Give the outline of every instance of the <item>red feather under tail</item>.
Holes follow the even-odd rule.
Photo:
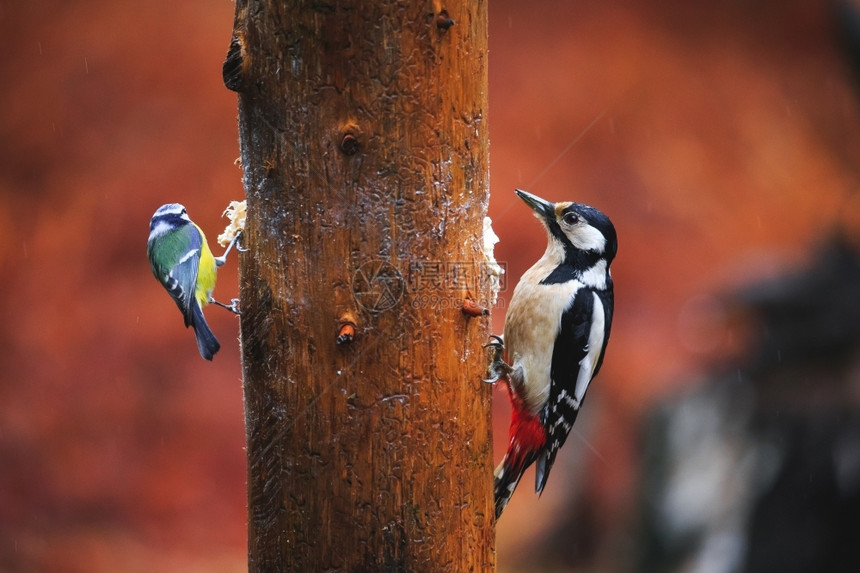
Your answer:
[[[521,401],[509,388],[513,408],[510,429],[510,439],[508,449],[503,459],[494,472],[494,486],[495,508],[496,519],[500,516],[512,495],[525,470],[535,462],[546,443],[546,433],[538,415],[532,414],[525,410]]]

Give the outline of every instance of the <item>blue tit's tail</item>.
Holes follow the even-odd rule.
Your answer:
[[[199,351],[203,358],[211,361],[220,348],[220,344],[208,325],[205,319],[200,306],[196,301],[193,300],[190,324],[194,329]]]

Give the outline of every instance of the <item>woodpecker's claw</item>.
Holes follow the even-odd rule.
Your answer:
[[[489,336],[492,340],[483,346],[484,348],[489,347],[496,347],[504,350],[504,343],[503,338],[497,335],[491,334]]]
[[[503,358],[504,346],[504,342],[502,338],[496,335],[489,335],[492,340],[483,346],[484,348],[491,347],[493,350],[491,362],[487,369],[487,378],[483,379],[484,382],[493,384],[503,378],[507,379],[512,370],[511,366],[504,362]]]

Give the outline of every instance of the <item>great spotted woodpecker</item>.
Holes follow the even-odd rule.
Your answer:
[[[492,336],[493,359],[488,370],[489,382],[506,380],[512,405],[509,448],[495,472],[495,512],[497,519],[506,506],[525,470],[536,461],[536,491],[539,495],[544,488],[557,453],[571,430],[591,381],[600,369],[609,337],[613,311],[613,285],[609,268],[617,250],[616,232],[609,218],[593,207],[571,202],[552,203],[519,189],[515,193],[532,208],[547,230],[548,244],[545,253],[522,277],[516,286],[507,311],[503,338]]]

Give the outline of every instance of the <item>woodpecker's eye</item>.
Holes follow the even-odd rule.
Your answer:
[[[562,217],[562,221],[567,225],[571,226],[576,224],[579,220],[579,216],[575,213],[569,212]]]

